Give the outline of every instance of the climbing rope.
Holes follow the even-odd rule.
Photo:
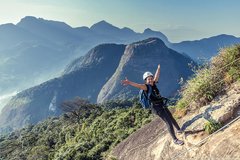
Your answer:
[[[197,147],[203,143],[209,138],[215,134],[217,134],[217,133],[231,125],[233,123],[239,120],[240,118],[240,116],[237,117],[222,127],[213,133],[206,137],[196,144],[195,144],[191,147],[186,150],[187,151],[182,152],[182,151],[172,158],[170,159],[174,159],[173,160],[180,156],[181,156],[194,148]]]
[[[231,64],[239,60],[240,60],[240,58],[238,58],[236,59],[222,67],[223,68],[221,68],[216,71],[221,71],[222,70]],[[216,85],[221,83],[224,82],[224,79],[221,80],[211,85],[211,87],[216,86]],[[187,107],[191,102],[195,101],[195,99],[196,98],[200,95],[202,94],[200,93],[195,96],[195,98],[194,97],[191,101],[190,100],[188,104],[187,102],[187,106],[186,104]],[[235,73],[232,75],[236,74],[238,73]]]
[[[128,155],[128,153],[132,152],[132,151],[141,147],[141,146],[145,146],[145,145],[149,144],[155,140],[159,137],[159,134],[161,135],[165,133],[167,130],[166,128],[165,130],[161,132],[154,137],[153,139],[146,143],[141,144],[135,147],[130,150],[129,150],[124,154],[121,156],[120,155],[120,160],[123,156],[123,158]],[[214,134],[218,133],[219,131],[224,129],[225,127],[230,125],[231,123],[229,123],[225,125],[221,128],[209,136],[200,141],[199,144],[201,141],[201,143]],[[240,60],[240,58],[238,58],[229,63],[217,70],[218,71],[222,70],[231,64],[239,60]],[[214,86],[224,81],[225,80],[220,80],[222,81],[219,81],[213,84],[212,86]],[[187,106],[196,99],[192,99],[192,101],[188,101],[190,102],[185,106]],[[235,120],[238,120],[240,117],[240,116],[239,116],[233,120],[237,121]],[[174,159],[180,155],[181,155],[183,154],[178,154],[178,155],[174,157]],[[197,94],[196,97],[200,95],[201,94]],[[234,121],[230,121],[233,123]],[[188,151],[187,149],[186,153]]]

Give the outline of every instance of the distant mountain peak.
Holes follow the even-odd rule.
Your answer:
[[[106,26],[104,27],[108,26],[111,26],[112,28],[113,25],[109,23],[104,20],[103,20],[101,21],[100,21],[92,25],[91,27],[98,26]]]
[[[210,37],[211,38],[238,38],[232,35],[225,34],[221,34],[219,35],[218,35]]]
[[[0,27],[14,27],[16,26],[12,23],[8,23],[0,25]]]
[[[52,25],[60,27],[64,29],[68,29],[71,28],[69,25],[64,22],[59,21],[47,20],[43,18],[37,18],[33,16],[27,16],[23,18],[22,18],[18,24],[17,22],[17,26],[27,26],[31,24],[39,25],[42,24],[48,25]]]
[[[25,16],[25,17],[21,19],[38,19],[36,17],[32,16]]]
[[[134,32],[135,33],[132,29],[127,27],[123,27],[122,30],[125,31]]]
[[[109,24],[112,25],[104,20],[100,21],[99,20],[98,24]],[[97,23],[96,22],[96,24],[97,24]]]
[[[153,32],[153,30],[149,28],[147,28],[143,31],[146,32]]]
[[[104,20],[103,20],[99,22],[94,24],[90,27],[90,29],[98,32],[100,31],[115,30],[120,30],[118,27],[114,26],[113,25],[109,23]]]
[[[143,34],[147,36],[158,37],[162,40],[163,40],[166,45],[168,46],[169,44],[168,38],[162,33],[158,31],[155,31],[149,28],[146,28],[143,33]]]
[[[25,21],[25,23],[39,20],[35,17],[33,16],[24,16],[26,17],[22,18],[18,24],[20,23],[24,23]]]

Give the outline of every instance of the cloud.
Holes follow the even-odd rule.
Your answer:
[[[5,106],[12,96],[14,96],[19,92],[15,91],[14,92],[2,95],[0,95],[0,112],[1,112],[4,106]]]

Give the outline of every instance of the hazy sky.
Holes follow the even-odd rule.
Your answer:
[[[104,20],[120,28],[124,27],[128,27],[137,32],[143,32],[145,28],[150,28],[154,30],[160,31],[166,35],[171,42],[177,42],[187,40],[199,39],[220,34],[229,34],[240,37],[240,23],[239,19],[240,13],[240,0],[0,0],[0,24],[11,23],[17,24],[24,16],[33,16],[51,20],[63,21],[73,27],[85,26],[89,27],[95,23]]]

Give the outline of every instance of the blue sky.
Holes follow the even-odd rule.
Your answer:
[[[26,16],[31,16],[40,17],[49,20],[63,21],[73,27],[85,26],[89,27],[95,23],[104,20],[120,28],[124,27],[128,27],[137,32],[142,32],[147,28],[163,32],[168,37],[171,42],[177,42],[185,40],[193,40],[213,36],[220,34],[229,34],[240,37],[240,23],[239,19],[240,11],[240,1],[236,0],[0,0],[0,24],[11,23],[15,24],[20,21],[20,19]]]

